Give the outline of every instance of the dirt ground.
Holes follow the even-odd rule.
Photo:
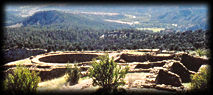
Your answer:
[[[39,83],[39,89],[38,87],[39,92],[52,92],[50,93],[57,92],[71,92],[92,93],[96,91],[99,87],[97,86],[92,86],[92,79],[88,77],[85,77],[80,79],[78,84],[74,85],[71,86],[67,84],[65,80],[65,76],[55,79]],[[142,72],[138,73],[128,73],[124,79],[126,83],[124,86],[122,86],[120,87],[126,89],[126,91],[131,92],[163,92],[168,93],[168,91],[153,89],[155,88],[143,88],[135,86],[133,85],[137,85],[137,81],[141,81],[139,82],[145,83],[146,77],[150,73],[145,73]]]

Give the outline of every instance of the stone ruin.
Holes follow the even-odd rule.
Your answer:
[[[190,74],[194,74],[195,72],[188,70],[183,64],[178,61],[173,61],[175,62],[171,62],[163,66],[163,67],[168,69],[170,71],[178,75],[178,77],[179,75],[182,81],[182,82],[186,83],[184,82],[190,82],[191,81],[190,76]]]
[[[172,59],[174,58],[174,54],[159,54],[147,53],[143,55],[128,54],[124,54],[126,53],[122,54],[118,60],[115,61],[118,62],[122,62],[120,63],[124,62],[122,63],[129,62],[140,62],[151,61],[152,62],[165,60]]]
[[[61,55],[48,56],[40,58],[39,61],[49,63],[68,63],[66,62],[73,63],[84,62],[89,61],[93,61],[91,60],[99,55],[93,54],[59,54]]]
[[[146,75],[146,80],[145,84],[140,84],[141,87],[161,89],[173,91],[180,91],[184,89],[182,83],[190,82],[190,75],[198,72],[199,68],[203,66],[204,65],[208,65],[209,63],[208,59],[203,58],[190,55],[186,53],[182,52],[183,53],[178,53],[171,51],[161,51],[158,49],[141,49],[139,50],[132,50],[114,51],[108,52],[110,51],[105,51],[96,52],[92,51],[76,52],[59,52],[47,53],[35,56],[30,56],[31,63],[25,65],[32,70],[39,72],[40,72],[39,76],[40,76],[42,81],[48,80],[59,77],[63,76],[65,74],[66,70],[67,62],[71,65],[75,65],[76,64],[81,70],[82,76],[86,76],[88,73],[88,68],[90,68],[92,63],[92,59],[105,54],[106,53],[108,53],[110,57],[114,58],[115,62],[122,66],[130,66],[129,73],[134,72],[147,72],[151,74],[147,76]],[[17,65],[13,64],[5,64],[4,66],[7,70],[4,72],[10,73],[11,69],[15,67]],[[139,52],[135,54],[130,53],[133,52]]]
[[[54,53],[47,53],[35,56],[31,56],[29,59],[31,60],[31,63],[27,64],[22,64],[24,65],[30,69],[32,71],[40,72],[39,75],[40,76],[42,81],[48,80],[60,77],[64,75],[66,73],[67,67],[68,64],[72,66],[76,65],[80,68],[82,72],[82,76],[86,75],[88,69],[91,65],[91,63],[92,59],[97,57],[101,55],[103,55],[103,53],[84,52],[56,52]],[[15,68],[16,64],[5,64],[4,66],[6,70],[6,72],[9,72],[13,69],[11,68]]]
[[[182,58],[181,63],[183,63],[184,67],[185,66],[190,70],[197,72],[199,69],[201,65],[209,63],[209,60],[207,59],[202,58],[198,57],[195,57],[191,55],[186,54],[182,54],[181,58],[181,60]]]
[[[176,74],[166,70],[162,69],[160,69],[156,78],[155,82],[156,84],[160,84],[171,85],[177,87],[182,86],[181,81],[182,83],[180,76],[179,76]]]

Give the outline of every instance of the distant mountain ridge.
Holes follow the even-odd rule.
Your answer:
[[[55,10],[50,10],[48,11],[41,11],[37,12],[31,16],[30,16],[24,20],[22,22],[24,26],[37,25],[45,26],[46,25],[59,25],[63,27],[70,27],[68,26],[77,27],[85,27],[89,28],[94,27],[103,27],[112,28],[117,26],[118,25],[123,26],[120,24],[114,23],[114,24],[110,22],[104,22],[103,20],[97,19],[91,19],[82,15],[83,14],[79,14],[67,13]]]
[[[38,12],[24,20],[23,23],[24,26],[31,25],[45,25],[57,23],[61,23],[65,21],[65,14],[60,13],[62,12],[52,11],[42,11]]]
[[[6,26],[11,25],[12,25],[16,24],[20,22],[25,18],[23,18],[19,16],[17,16],[11,13],[6,13],[5,18],[6,21],[4,23]]]
[[[153,27],[169,29],[180,31],[203,29],[205,30],[208,29],[208,25],[207,20],[208,22],[207,8],[198,6],[199,7],[193,6],[137,6],[61,6],[57,7],[51,6],[45,6],[43,7],[35,6],[36,8],[32,7],[28,7],[24,8],[16,8],[20,11],[11,11],[12,9],[6,13],[7,18],[11,18],[6,20],[6,25],[16,24],[21,22],[24,26],[28,26],[32,25],[34,26],[38,25],[42,26],[51,25],[57,25],[61,27],[65,27],[70,26],[74,27],[97,28],[106,28],[110,29],[123,28],[155,28]],[[20,18],[20,15],[24,15],[34,13],[33,15],[30,15],[26,18]],[[110,14],[111,12],[118,15],[103,15],[106,14]],[[130,24],[135,23],[137,24]]]

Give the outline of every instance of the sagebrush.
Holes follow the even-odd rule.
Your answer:
[[[93,80],[93,86],[97,86],[96,85],[100,86],[107,91],[110,90],[110,91],[116,89],[117,89],[118,86],[123,85],[125,84],[124,80],[125,76],[126,75],[129,68],[127,67],[124,68],[126,69],[122,69],[120,65],[119,67],[116,62],[115,63],[113,59],[114,58],[110,59],[108,53],[107,55],[101,56],[96,59],[93,60],[92,68],[89,69],[89,75]]]
[[[191,86],[194,91],[195,90],[204,90],[208,89],[208,82],[210,78],[210,72],[209,68],[205,67],[207,68],[201,68],[200,72],[196,73],[196,74],[191,76],[191,81],[192,79]]]
[[[71,65],[70,67],[68,64],[67,69],[67,73],[66,71],[67,75],[66,81],[70,83],[68,84],[71,85],[77,84],[80,78],[81,72],[80,74],[80,70],[77,66],[76,64],[73,69]]]
[[[14,69],[13,68],[12,72],[7,74],[5,79],[4,82],[4,90],[5,90],[7,94],[14,94],[12,95],[18,94],[22,95],[23,94],[35,94],[37,92],[38,84],[41,80],[39,76],[38,77],[39,73],[40,72],[31,71],[27,68],[25,66],[19,65]]]

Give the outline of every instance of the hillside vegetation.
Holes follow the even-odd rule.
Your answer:
[[[135,49],[152,48],[156,48],[172,50],[180,50],[178,51],[187,50],[195,50],[199,48],[204,49],[208,48],[208,40],[209,32],[201,30],[192,31],[176,32],[155,32],[143,30],[128,29],[116,30],[105,30],[83,29],[56,29],[53,27],[50,28],[44,27],[37,28],[33,27],[22,27],[20,28],[5,28],[4,39],[4,44],[3,48],[5,49],[20,48],[24,47],[25,48],[36,48],[47,49],[52,51],[57,50],[107,50],[130,49]]]
[[[71,27],[78,28],[82,28],[86,29],[90,28],[97,29],[118,29],[118,27],[122,28],[126,27],[130,27],[128,25],[124,25],[117,23],[106,22],[104,21],[100,18],[93,15],[94,16],[91,16],[83,14],[65,13],[65,12],[53,10],[48,10],[50,11],[39,11],[35,13],[31,16],[26,17],[26,18],[19,19],[18,16],[15,18],[20,20],[16,21],[18,20],[13,20],[9,19],[16,16],[13,15],[8,13],[8,19],[6,19],[7,23],[7,24],[11,25],[17,23],[22,23],[23,25],[22,27],[30,26],[53,27],[60,29],[62,28],[66,28],[70,29]]]
[[[122,6],[107,5],[105,6],[69,6],[65,5],[56,7],[47,5],[42,6],[38,5],[36,8],[29,6],[26,8],[20,5],[19,5],[6,8],[6,18],[4,23],[5,25],[3,37],[3,48],[5,55],[14,56],[18,55],[20,56],[25,55],[32,56],[35,54],[28,53],[28,54],[21,52],[26,48],[33,49],[38,48],[43,49],[47,49],[47,52],[51,51],[84,50],[109,50],[132,49],[136,49],[155,48],[182,51],[188,50],[207,49],[208,47],[208,40],[209,36],[207,20],[207,8],[204,6],[166,6]]]

